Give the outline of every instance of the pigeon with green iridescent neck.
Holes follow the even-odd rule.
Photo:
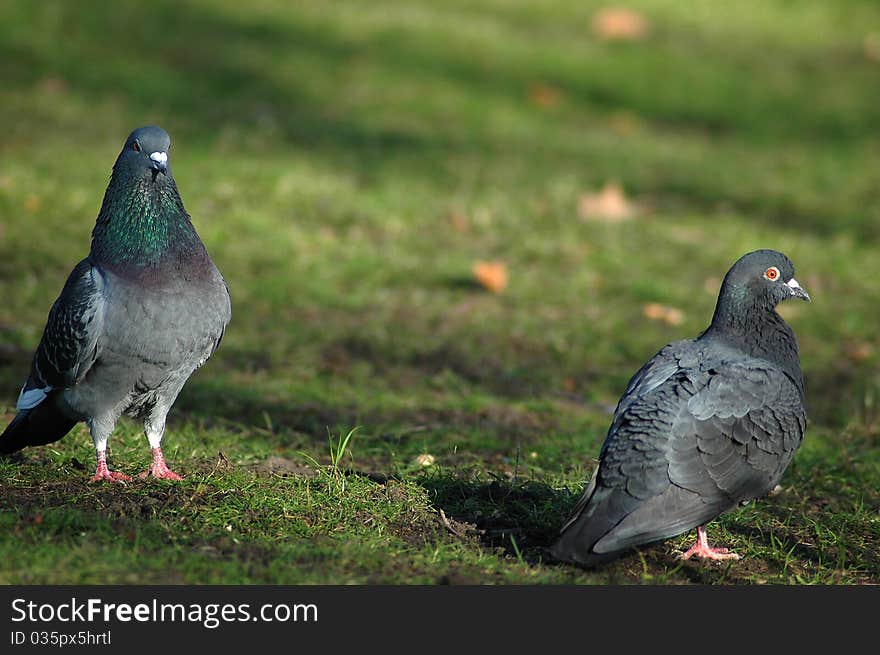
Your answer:
[[[734,559],[740,556],[726,549],[709,547],[705,524],[744,502],[767,495],[778,483],[802,441],[806,426],[804,387],[795,335],[774,308],[788,298],[811,300],[795,279],[792,262],[781,252],[760,250],[742,256],[729,270],[722,284],[711,325],[699,337],[668,344],[633,376],[617,405],[595,472],[551,551],[558,558],[589,567],[618,556],[633,548],[697,529],[697,542],[681,558]]]
[[[130,133],[115,163],[95,226],[89,255],[77,264],[51,309],[27,379],[17,400],[17,414],[0,437],[0,453],[56,442],[83,420],[88,426],[96,451],[97,469],[92,481],[125,481],[131,478],[108,468],[106,451],[109,437],[122,413],[141,420],[153,454],[150,469],[141,475],[176,480],[181,477],[167,466],[161,447],[167,414],[187,380],[216,351],[232,314],[227,286],[199,237],[182,202],[169,165],[170,136],[161,128],[148,125]]]

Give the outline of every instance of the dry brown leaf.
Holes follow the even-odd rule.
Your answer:
[[[578,214],[582,220],[599,220],[611,223],[617,223],[632,217],[638,212],[636,206],[627,199],[621,186],[615,183],[608,183],[597,193],[585,193],[580,196],[578,203]]]
[[[848,343],[845,347],[845,353],[848,358],[855,363],[861,363],[870,358],[871,358],[874,353],[874,348],[871,343],[863,341],[858,341],[856,342]]]
[[[464,233],[468,231],[469,227],[469,219],[463,212],[454,212],[450,215],[449,220],[454,230],[459,233]]]
[[[682,311],[676,308],[656,303],[647,303],[643,308],[643,314],[649,319],[663,322],[673,326],[677,326],[683,323],[684,319],[684,315]]]
[[[494,293],[500,293],[506,288],[508,281],[508,274],[506,265],[501,262],[478,262],[474,264],[472,271],[475,278],[483,287]]]
[[[47,95],[58,95],[64,93],[67,89],[67,83],[61,78],[49,75],[43,78],[37,83],[37,87],[40,92]]]
[[[607,7],[598,10],[593,16],[592,23],[592,31],[595,36],[607,40],[638,40],[644,38],[648,30],[648,22],[642,14],[631,9],[619,7]]]
[[[38,196],[34,195],[30,195],[25,199],[24,206],[27,211],[31,213],[36,213],[40,208],[42,204],[41,200]]]
[[[880,34],[870,34],[865,37],[863,44],[863,50],[867,59],[874,62],[880,62]]]
[[[528,94],[529,101],[535,106],[546,109],[557,107],[561,99],[561,92],[556,88],[545,83],[534,83],[529,89]]]

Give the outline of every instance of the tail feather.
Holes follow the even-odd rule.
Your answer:
[[[551,554],[558,559],[579,564],[586,567],[592,567],[622,555],[628,549],[596,549],[597,543],[612,532],[617,525],[636,508],[635,499],[624,492],[597,487],[598,467],[586,487],[582,496],[576,505],[570,517],[564,524],[557,540],[550,548]]]
[[[622,555],[627,549],[618,549],[602,552],[596,549],[596,545],[613,530],[625,514],[619,511],[608,511],[608,507],[598,507],[594,506],[586,506],[579,515],[569,520],[550,550],[554,557],[564,561],[573,562],[586,567],[592,567]]]
[[[0,436],[0,453],[9,454],[30,446],[38,446],[47,444],[57,441],[67,434],[76,424],[79,420],[69,418],[56,403],[54,398],[50,396],[38,405],[30,409],[22,410],[17,414]]]
[[[552,554],[559,559],[576,562],[587,567],[596,565],[624,554],[634,548],[676,536],[708,522],[736,504],[722,498],[713,503],[702,498],[699,494],[671,484],[664,492],[647,499],[639,500],[620,489],[595,491],[592,497],[578,507],[582,510],[566,524],[558,540],[551,549]]]

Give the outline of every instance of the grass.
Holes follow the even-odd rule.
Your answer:
[[[651,25],[646,37],[632,42],[603,41],[589,30],[597,2],[482,1],[190,2],[36,3],[14,0],[0,6],[0,298],[0,411],[9,419],[48,311],[70,269],[85,252],[114,157],[132,127],[157,122],[173,135],[172,164],[185,204],[232,291],[233,319],[220,349],[186,386],[170,415],[164,450],[184,482],[140,481],[113,487],[87,484],[94,453],[82,425],[61,441],[0,462],[0,583],[441,583],[855,584],[880,582],[878,264],[880,106],[876,103],[880,10],[873,2],[746,1],[728,7],[712,2],[632,1]],[[709,565],[676,560],[693,535],[683,535],[589,572],[549,561],[545,550],[588,479],[617,399],[631,374],[666,342],[698,333],[710,318],[721,276],[740,254],[764,246],[786,251],[814,302],[782,308],[799,338],[811,417],[807,436],[778,493],[710,523],[710,539],[742,553],[742,562]],[[615,180],[642,211],[630,220],[612,222],[578,217],[580,198]],[[138,425],[124,419],[110,440],[111,464],[129,474],[148,468],[150,451]],[[503,293],[491,294],[472,281],[471,266],[487,259],[506,263],[510,281]],[[650,320],[643,307],[653,301],[682,311],[679,325]]]

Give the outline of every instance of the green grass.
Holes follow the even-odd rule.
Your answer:
[[[187,477],[181,484],[137,480],[125,486],[89,485],[93,447],[82,425],[62,441],[0,462],[0,583],[880,583],[880,409],[878,222],[880,218],[880,108],[878,104],[880,9],[873,2],[746,1],[741,3],[632,1],[651,24],[646,38],[633,42],[602,41],[589,30],[598,2],[431,1],[249,2],[32,2],[12,0],[0,7],[0,392],[0,409],[9,419],[48,311],[71,268],[85,252],[113,160],[131,128],[157,122],[173,135],[172,164],[185,204],[231,289],[234,316],[219,351],[187,384],[171,413],[164,447],[171,466]],[[778,493],[710,523],[710,539],[739,551],[744,560],[720,565],[677,561],[692,534],[669,540],[591,572],[551,562],[544,551],[590,475],[616,401],[630,375],[665,342],[699,333],[711,316],[720,277],[740,254],[764,246],[788,253],[814,302],[782,309],[799,337],[811,419],[805,440]],[[581,220],[578,198],[616,180],[643,211],[626,222]],[[123,420],[110,441],[112,465],[130,474],[147,469],[150,451],[138,425]],[[493,295],[472,282],[471,267],[480,260],[502,260],[509,269],[509,287]],[[681,325],[651,321],[642,310],[651,301],[681,309]]]

